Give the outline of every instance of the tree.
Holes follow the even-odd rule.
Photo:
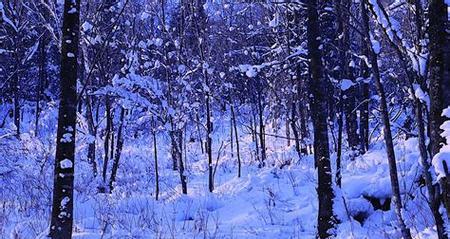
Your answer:
[[[429,125],[431,156],[434,157],[440,150],[445,141],[441,135],[442,131],[440,127],[445,122],[441,112],[450,105],[450,39],[448,15],[448,8],[443,0],[430,0],[428,4],[429,26],[428,30],[429,40],[429,53],[430,51],[428,78],[429,80],[430,105],[429,120]],[[449,179],[446,177],[440,180],[440,184],[443,191],[443,201],[447,210],[447,215],[450,215],[450,204]],[[447,170],[450,165],[447,165]]]
[[[397,169],[394,148],[392,137],[391,126],[385,92],[384,88],[382,84],[378,64],[378,54],[379,49],[374,49],[371,43],[377,41],[370,34],[369,20],[368,11],[366,7],[368,3],[364,4],[361,4],[361,14],[364,38],[366,42],[368,56],[367,56],[371,65],[372,76],[375,81],[376,90],[380,98],[380,110],[382,121],[384,126],[383,133],[386,146],[385,146],[387,155],[393,196],[393,200],[395,207],[395,211],[401,231],[403,237],[406,239],[412,239],[409,228],[407,228],[402,215],[402,206]]]
[[[319,201],[318,222],[318,234],[320,238],[328,238],[332,236],[331,230],[334,226],[335,221],[333,213],[333,203],[334,195],[332,187],[332,178],[330,161],[329,144],[327,124],[327,107],[326,94],[324,90],[327,86],[327,79],[323,73],[322,54],[320,47],[320,40],[318,8],[318,0],[309,0],[307,12],[308,17],[307,22],[308,55],[310,59],[309,71],[311,75],[312,109],[312,116],[314,132],[314,157],[317,164],[318,172],[318,187],[317,189]]]
[[[79,0],[65,0],[64,5],[61,50],[61,71],[60,75],[61,85],[61,91],[58,118],[57,140],[55,164],[54,169],[54,179],[52,211],[50,230],[50,235],[53,239],[62,238],[71,238],[72,234],[73,214],[73,202],[74,168],[75,146],[75,141],[77,105],[77,79],[78,65],[77,61],[79,38],[79,16],[80,4]]]

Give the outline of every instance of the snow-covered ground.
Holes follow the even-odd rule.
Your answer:
[[[313,165],[313,155],[306,155],[299,160],[292,144],[288,147],[285,140],[267,136],[268,162],[266,167],[260,169],[252,156],[252,137],[241,127],[240,138],[243,164],[241,177],[237,178],[236,153],[232,156],[229,141],[229,122],[226,116],[216,118],[214,137],[215,151],[224,140],[224,151],[220,152],[215,180],[215,193],[208,193],[206,156],[201,154],[199,142],[187,142],[185,151],[188,182],[188,195],[182,195],[178,172],[171,170],[170,147],[168,137],[162,133],[158,135],[158,146],[161,193],[159,202],[155,200],[155,182],[153,149],[150,135],[145,130],[136,134],[138,120],[131,120],[127,123],[125,142],[115,190],[112,194],[99,194],[96,189],[102,180],[93,178],[91,168],[86,160],[87,140],[85,123],[81,115],[77,135],[77,149],[74,215],[74,238],[315,238],[317,219],[316,171]],[[41,117],[41,130],[39,136],[35,138],[32,108],[26,108],[21,138],[14,137],[12,123],[0,130],[0,238],[45,238],[50,213],[56,126],[56,104],[49,104]],[[372,142],[370,151],[352,161],[344,153],[342,189],[336,188],[335,212],[340,222],[337,228],[337,238],[400,238],[393,209],[384,211],[373,206],[389,208],[391,193],[387,159],[382,142]],[[401,190],[405,206],[404,215],[407,225],[411,228],[414,238],[437,238],[433,227],[434,221],[425,200],[426,188],[420,185],[421,170],[416,138],[407,139],[396,138],[396,152]],[[102,140],[98,138],[97,156],[102,156]],[[269,123],[266,132],[275,132]],[[287,161],[293,161],[290,165],[280,167]],[[214,151],[213,156],[215,160],[219,152]],[[1,116],[6,113],[0,109]]]

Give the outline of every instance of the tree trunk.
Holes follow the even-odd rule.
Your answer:
[[[106,124],[104,144],[104,152],[103,169],[102,173],[103,183],[106,184],[106,180],[108,165],[109,159],[110,141],[112,120],[111,111],[111,105],[110,101],[109,96],[106,96],[105,100],[106,114]],[[100,186],[100,192],[105,192],[105,185]]]
[[[318,7],[317,0],[309,0],[307,11],[307,37],[308,55],[310,59],[309,65],[309,69],[312,81],[310,85],[311,87],[312,97],[311,101],[312,105],[312,116],[314,131],[314,158],[317,163],[318,177],[318,187],[317,189],[319,202],[318,217],[318,236],[323,239],[332,237],[333,234],[330,229],[334,228],[335,220],[333,213],[333,203],[334,195],[332,187],[332,181],[329,148],[329,143],[327,125],[327,96],[324,90],[327,84],[327,80],[323,73],[322,54],[320,48],[320,41]]]
[[[88,162],[92,165],[93,175],[95,177],[97,177],[98,173],[97,165],[96,152],[96,139],[97,131],[94,125],[92,112],[92,108],[91,104],[92,104],[90,96],[87,96],[87,101],[86,108],[87,106],[86,113],[87,115],[88,129],[91,139],[91,140],[88,145],[88,153],[87,158],[88,156]]]
[[[207,146],[206,151],[207,149],[208,165],[208,174],[209,172],[208,179],[209,191],[213,193],[214,187],[214,181],[212,155],[212,132],[213,128],[211,120],[210,97],[209,92],[206,92],[207,96],[206,97],[206,121],[207,119],[206,126],[206,131],[207,135],[206,136],[207,142]],[[209,84],[208,77],[205,73],[206,80],[206,84],[209,89]]]
[[[156,123],[153,127],[152,132],[153,140],[154,158],[155,176],[156,185],[155,186],[155,194],[156,200],[159,200],[159,180],[158,161],[157,145],[156,136]]]
[[[241,160],[240,156],[239,139],[238,132],[237,130],[236,117],[234,109],[233,103],[231,103],[230,107],[232,115],[232,120],[234,127],[234,131],[236,146],[236,150],[238,161],[238,177],[241,177]]]
[[[114,188],[114,184],[116,180],[117,171],[118,171],[121,154],[123,147],[124,141],[123,134],[123,130],[125,119],[125,110],[122,106],[121,108],[120,115],[120,121],[118,129],[117,137],[116,152],[114,156],[114,160],[113,163],[112,168],[109,185],[110,191],[111,194]]]
[[[264,134],[265,128],[263,115],[264,111],[263,106],[261,100],[262,97],[260,92],[259,91],[258,104],[258,109],[259,129],[259,138],[260,142],[261,162],[261,166],[263,167],[265,166],[266,156],[265,136],[265,132]]]
[[[61,49],[62,53],[61,58],[61,90],[59,111],[58,118],[57,141],[54,174],[54,181],[52,211],[50,230],[50,237],[54,239],[66,239],[72,237],[73,212],[73,201],[74,167],[75,145],[77,94],[77,61],[79,38],[79,14],[80,6],[78,0],[65,0]]]
[[[40,109],[41,98],[43,91],[44,82],[46,81],[46,63],[45,38],[46,37],[42,36],[39,43],[39,51],[40,55],[39,60],[39,73],[37,90],[36,98],[36,102],[35,123],[35,136],[37,137],[39,133],[39,119],[41,108]]]
[[[15,71],[13,75],[12,82],[12,86],[14,94],[14,98],[13,102],[14,106],[14,123],[16,127],[16,136],[19,137],[20,135],[20,90],[20,79],[19,75],[20,67],[19,68],[20,63],[17,46],[16,45],[15,54],[14,52],[15,62]]]
[[[342,96],[341,94],[340,101],[337,106],[338,110],[337,122],[338,124],[338,138],[337,142],[336,171],[336,183],[338,187],[341,187],[342,174],[341,173],[341,168],[342,148],[343,128],[343,121],[342,117],[343,112],[342,108],[342,104],[341,99],[342,101]]]
[[[182,192],[183,194],[187,194],[187,178],[185,174],[185,170],[184,165],[182,158],[181,146],[182,144],[182,133],[180,129],[175,129],[175,127],[173,123],[172,124],[172,128],[170,132],[170,135],[172,147],[172,156],[173,160],[177,162],[180,179],[182,187]]]
[[[429,45],[429,52],[430,56],[429,63],[428,80],[429,78],[430,100],[429,125],[431,154],[432,158],[439,152],[444,139],[441,135],[442,131],[440,127],[444,122],[444,118],[441,112],[450,105],[450,33],[448,32],[449,26],[447,7],[444,0],[430,0],[428,4],[429,28],[428,27]],[[447,215],[450,215],[450,197],[447,192],[448,178],[444,177],[439,182],[444,192],[442,200],[447,210]]]
[[[384,125],[383,132],[388,160],[392,190],[393,194],[392,199],[395,206],[395,211],[398,221],[403,238],[408,239],[412,239],[409,228],[407,228],[402,216],[402,206],[399,183],[397,172],[397,169],[393,143],[389,116],[386,98],[379,71],[378,64],[378,58],[371,45],[368,44],[370,37],[369,19],[366,7],[367,1],[365,4],[361,4],[361,11],[363,28],[363,32],[368,50],[368,57],[372,68],[372,74],[374,78],[377,92],[380,98],[380,108],[382,119]]]
[[[291,113],[290,122],[294,137],[295,143],[295,149],[298,155],[298,156],[300,160],[302,156],[301,155],[300,143],[299,134],[296,123],[297,121],[297,114],[295,100],[292,104],[292,108]]]
[[[347,11],[342,9],[350,9],[350,2],[347,0],[336,0],[335,7],[338,19],[338,32],[341,36],[338,43],[340,47],[339,55],[341,60],[340,63],[340,67],[339,76],[340,80],[348,80],[354,82],[352,71],[350,65],[351,61],[351,57],[349,24],[349,16]],[[345,119],[347,136],[349,148],[352,150],[357,150],[360,144],[357,129],[358,125],[355,107],[356,106],[355,87],[350,85],[350,88],[343,90],[341,100],[342,106],[345,113]]]

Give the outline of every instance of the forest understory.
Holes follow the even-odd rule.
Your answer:
[[[187,178],[188,194],[182,193],[178,172],[172,169],[169,137],[161,133],[156,135],[159,165],[159,201],[155,200],[155,181],[154,145],[152,135],[141,128],[142,118],[128,118],[120,168],[112,194],[98,192],[98,187],[105,184],[101,177],[93,178],[92,165],[87,160],[88,141],[92,140],[87,132],[86,120],[80,116],[76,149],[73,238],[315,238],[317,230],[317,172],[314,167],[314,158],[312,154],[305,154],[299,159],[292,140],[289,147],[285,134],[284,122],[277,120],[267,125],[266,134],[280,137],[267,136],[267,165],[261,169],[256,158],[256,149],[252,131],[242,118],[238,124],[242,163],[242,176],[238,177],[236,146],[231,150],[230,129],[230,112],[216,112],[215,117],[217,128],[212,142],[223,147],[213,153],[217,167],[215,178],[216,189],[212,194],[208,189],[208,165],[199,145],[196,128],[186,128],[183,139],[183,156]],[[57,107],[51,103],[42,110],[41,130],[38,137],[34,136],[33,107],[24,106],[23,127],[25,132],[18,138],[14,137],[14,124],[1,129],[0,154],[1,194],[0,235],[4,238],[45,238],[48,233],[48,222],[50,214],[55,141]],[[383,140],[379,136],[371,139],[371,149],[363,155],[352,157],[352,150],[343,149],[342,189],[335,187],[334,213],[340,221],[336,229],[336,238],[401,238],[391,204],[392,193]],[[437,238],[433,218],[428,206],[423,186],[419,182],[421,173],[417,137],[406,138],[395,126],[395,150],[402,195],[405,207],[404,218],[414,238]],[[104,143],[99,136],[97,142],[98,154],[102,153]],[[330,161],[335,162],[336,153],[332,153]],[[242,108],[241,115],[245,117],[246,108]],[[392,123],[402,122],[401,118]],[[337,167],[333,163],[332,172]]]

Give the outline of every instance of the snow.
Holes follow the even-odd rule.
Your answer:
[[[160,159],[160,202],[154,199],[154,178],[151,137],[142,133],[137,138],[127,136],[115,190],[112,194],[98,194],[96,188],[103,183],[100,177],[96,179],[92,177],[91,166],[86,162],[87,142],[92,142],[92,136],[80,133],[77,139],[74,209],[74,238],[124,237],[145,238],[157,236],[164,238],[174,234],[184,238],[191,238],[215,235],[219,238],[229,237],[256,238],[291,238],[293,234],[301,238],[315,238],[317,219],[317,172],[313,166],[313,155],[304,155],[301,160],[297,158],[294,145],[288,147],[282,139],[267,138],[267,167],[259,168],[252,158],[252,137],[248,134],[241,134],[242,178],[237,177],[235,158],[230,156],[230,147],[226,147],[219,159],[219,165],[215,180],[216,186],[214,193],[209,193],[207,187],[207,163],[196,142],[187,142],[186,148],[188,187],[188,195],[182,195],[177,172],[171,170],[170,145],[165,135],[158,135],[158,147]],[[373,141],[370,151],[352,161],[345,150],[343,155],[342,190],[336,188],[335,213],[342,222],[336,227],[337,238],[400,238],[393,210],[385,211],[378,210],[365,198],[370,197],[379,198],[382,203],[393,195],[390,189],[389,169],[382,141]],[[55,137],[57,108],[49,108],[43,110],[43,121],[51,127],[43,132],[44,138],[39,139],[24,133],[20,141],[12,135],[1,139],[0,144],[7,141],[11,148],[0,148],[0,156],[7,161],[0,162],[0,174],[9,176],[0,178],[0,184],[5,186],[0,191],[14,190],[17,194],[22,192],[20,185],[29,181],[43,183],[47,186],[30,193],[25,189],[18,200],[30,201],[30,197],[38,201],[37,207],[47,208],[52,182],[52,160],[41,161],[45,156],[54,153],[54,142],[48,145],[47,140]],[[405,200],[405,217],[408,225],[414,225],[413,238],[435,238],[436,233],[432,226],[431,214],[415,183],[420,171],[416,137],[406,140],[397,138],[395,150],[402,194],[413,193],[416,197]],[[44,234],[48,227],[48,210],[27,211],[33,216],[13,210],[6,224],[6,233],[14,231],[23,238],[33,238]],[[229,116],[215,120],[217,130],[213,135],[213,142],[229,138]],[[16,194],[0,193],[1,200],[7,202],[16,198]],[[75,167],[68,158],[60,163],[61,168]],[[7,173],[12,165],[22,165],[17,172]],[[80,132],[85,131],[85,119],[80,117]],[[24,115],[26,122],[33,122],[33,113]],[[96,142],[100,154],[103,142],[99,137]],[[39,174],[40,162],[44,163],[43,176]],[[267,124],[267,132],[274,133],[276,129]],[[61,200],[61,206],[67,206],[69,198]],[[289,160],[291,164],[280,169],[280,165]],[[129,128],[142,123],[132,121]],[[9,131],[0,130],[0,135],[6,135]],[[362,224],[354,218],[365,218]],[[450,114],[450,107],[443,113]],[[33,224],[35,231],[28,230]],[[23,150],[30,153],[24,157]],[[134,134],[127,129],[126,134]],[[332,163],[336,155],[332,154]],[[213,154],[219,153],[214,149]]]
[[[72,161],[66,158],[67,159],[62,160],[60,163],[60,168],[63,169],[72,168],[73,166],[73,165]]]
[[[73,7],[70,9],[69,9],[67,13],[72,14],[76,13],[77,11],[77,9]]]
[[[441,127],[440,127],[443,131],[441,135],[446,139],[446,145],[443,145],[439,153],[438,153],[433,157],[432,164],[434,167],[435,171],[437,175],[437,180],[447,176],[450,171],[450,106],[443,110],[442,116],[446,117],[447,119],[442,125]]]
[[[60,142],[67,143],[72,141],[72,135],[73,137],[72,133],[64,133],[61,138],[60,141]]]
[[[83,23],[82,25],[82,29],[85,33],[86,32],[90,31],[93,27],[93,25],[87,21]]]
[[[353,81],[352,81],[348,79],[342,79],[340,83],[340,89],[343,91],[345,91],[349,89],[354,85]]]
[[[413,84],[414,90],[415,90],[414,94],[417,99],[418,99],[427,106],[428,110],[430,107],[430,99],[428,95],[421,89],[420,85],[416,84]]]
[[[251,65],[245,64],[241,64],[243,65],[239,65],[239,70],[244,73],[247,77],[252,78],[257,76],[257,72],[255,67]]]

